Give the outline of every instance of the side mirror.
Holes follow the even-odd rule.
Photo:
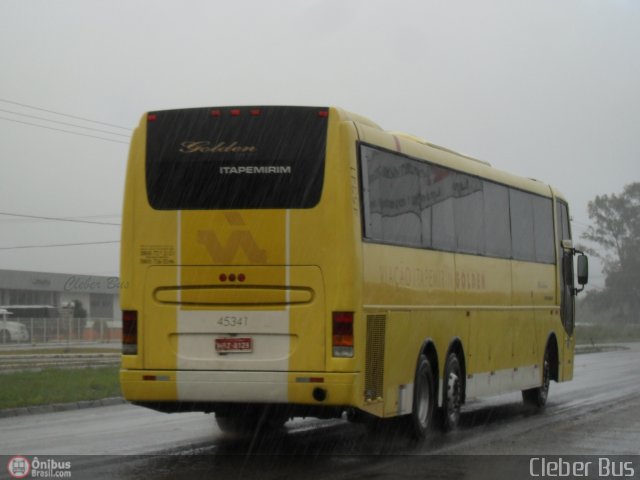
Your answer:
[[[577,271],[578,283],[583,286],[587,284],[589,275],[588,268],[588,258],[585,254],[580,254],[577,259]]]

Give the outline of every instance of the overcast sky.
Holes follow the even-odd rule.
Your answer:
[[[413,133],[436,143],[491,162],[495,167],[551,183],[567,195],[573,211],[576,238],[588,223],[586,204],[597,194],[621,192],[625,184],[640,180],[640,2],[636,0],[439,1],[409,0],[182,1],[4,0],[0,1],[0,162],[1,168],[0,211],[6,213],[119,223],[129,136],[143,112],[156,109],[222,105],[265,104],[336,105],[368,117],[386,129]],[[0,215],[0,268],[108,275],[118,275],[119,243],[23,249],[5,247],[119,241],[119,226],[26,219]],[[56,112],[110,124],[92,123],[50,112]],[[602,284],[599,272],[593,272],[593,282]]]

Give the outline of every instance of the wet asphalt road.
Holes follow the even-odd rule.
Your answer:
[[[640,477],[640,345],[632,343],[626,350],[577,355],[574,381],[562,384],[552,384],[548,405],[544,411],[529,410],[522,405],[519,393],[469,403],[463,411],[461,428],[447,435],[436,433],[420,445],[407,440],[402,432],[392,427],[373,436],[362,426],[338,420],[325,421],[296,419],[282,432],[257,438],[234,438],[219,432],[213,416],[197,413],[167,415],[128,405],[124,405],[0,419],[0,463],[15,455],[66,458],[73,462],[73,478],[226,478],[275,479],[302,476],[306,479],[323,478],[532,478],[530,469],[541,468],[541,457],[554,462],[560,455],[568,466],[588,464],[588,478],[611,478],[617,465],[630,479]],[[6,470],[0,464],[0,478],[6,478]]]

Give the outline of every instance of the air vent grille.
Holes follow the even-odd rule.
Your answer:
[[[383,395],[384,365],[386,319],[386,315],[367,315],[367,332],[365,378],[365,400],[370,401],[381,399]]]

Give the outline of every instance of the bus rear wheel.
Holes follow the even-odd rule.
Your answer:
[[[524,390],[522,392],[523,401],[525,405],[540,408],[545,407],[547,400],[549,391],[551,376],[551,363],[549,349],[547,348],[544,355],[542,367],[542,382],[541,386],[530,389]]]
[[[421,355],[418,364],[415,375],[413,398],[413,408],[409,420],[413,437],[417,439],[422,439],[426,437],[432,426],[434,414],[435,392],[435,385],[433,373],[430,362],[426,356]]]
[[[458,426],[460,418],[460,412],[463,401],[463,396],[462,371],[458,357],[455,353],[451,353],[448,357],[445,366],[443,382],[444,395],[442,408],[440,413],[441,417],[441,428],[446,432],[453,430]]]

